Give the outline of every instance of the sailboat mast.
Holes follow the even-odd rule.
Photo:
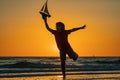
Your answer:
[[[45,2],[47,3],[45,3],[40,11],[40,14],[45,15],[48,17],[52,17],[51,16],[49,13],[47,5],[48,1],[48,0]]]

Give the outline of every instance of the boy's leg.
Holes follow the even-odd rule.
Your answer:
[[[65,71],[66,73],[65,68],[65,60],[61,60],[61,66],[62,70],[63,78],[65,80],[66,76]]]
[[[61,63],[61,67],[63,76],[63,80],[65,80],[66,76],[65,71],[66,73],[65,67],[66,55],[65,51],[60,51],[60,55]]]
[[[79,55],[75,52],[74,52],[72,48],[68,48],[67,51],[68,56],[74,60],[75,62],[77,60],[78,56]]]

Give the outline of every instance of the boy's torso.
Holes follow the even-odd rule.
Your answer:
[[[71,32],[70,30],[66,30],[62,32],[55,31],[51,32],[54,34],[57,45],[59,49],[60,50],[64,50],[70,47],[70,45],[68,41],[68,34],[72,33]]]

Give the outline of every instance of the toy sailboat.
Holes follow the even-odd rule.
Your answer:
[[[47,5],[48,0],[47,0],[45,4],[43,6],[39,13],[42,15],[43,15],[47,17],[51,17],[51,15],[49,13]]]

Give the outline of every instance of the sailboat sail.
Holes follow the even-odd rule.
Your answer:
[[[49,13],[47,5],[48,0],[45,2],[47,3],[45,3],[40,11],[40,14],[44,15],[48,17],[52,17],[51,16]]]

